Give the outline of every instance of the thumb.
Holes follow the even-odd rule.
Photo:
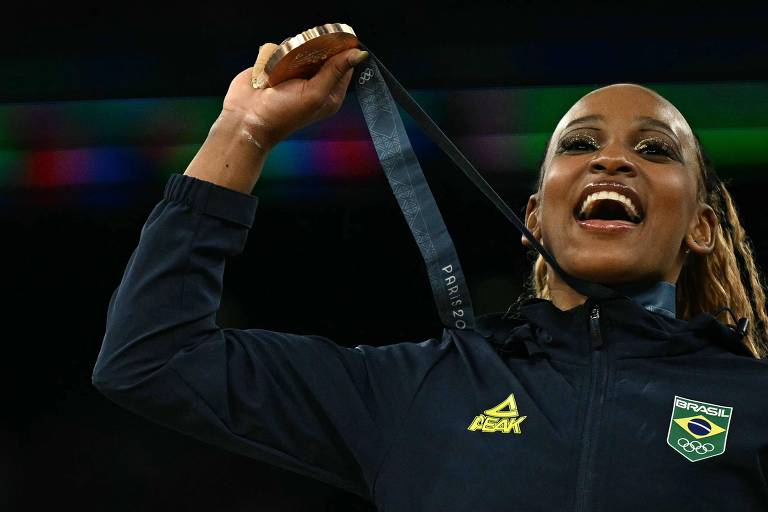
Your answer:
[[[256,61],[252,69],[252,87],[259,89],[265,88],[268,82],[268,78],[264,70],[267,62],[274,52],[278,47],[278,45],[269,42],[260,46]]]
[[[348,71],[367,58],[370,53],[353,48],[331,57],[309,81],[310,87],[329,92],[333,90],[336,85],[344,79]]]

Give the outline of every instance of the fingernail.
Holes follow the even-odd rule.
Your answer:
[[[364,60],[369,57],[369,53],[370,52],[366,51],[357,50],[357,52],[351,57],[350,62],[352,66],[356,66]]]
[[[267,87],[267,76],[262,72],[257,78],[255,82],[253,84],[254,88],[258,89],[262,89]]]

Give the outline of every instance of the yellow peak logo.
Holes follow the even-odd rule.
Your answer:
[[[492,408],[484,410],[483,413],[475,417],[467,429],[471,431],[480,430],[484,432],[497,432],[521,434],[521,430],[520,425],[528,416],[520,416],[518,410],[513,392],[503,401]]]

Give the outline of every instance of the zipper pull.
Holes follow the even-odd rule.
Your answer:
[[[590,329],[592,344],[592,349],[598,349],[602,347],[603,343],[602,337],[599,324],[600,313],[599,305],[595,304],[591,306],[590,317]]]

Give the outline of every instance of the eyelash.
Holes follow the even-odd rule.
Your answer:
[[[582,143],[591,145],[592,149],[596,149],[600,146],[593,137],[586,135],[577,135],[564,138],[560,143],[557,153],[561,153],[567,151],[585,151],[588,149],[576,149],[576,145]],[[660,139],[654,137],[650,137],[639,142],[635,147],[636,150],[642,150],[641,146],[645,148],[650,148],[661,151],[661,155],[658,153],[652,153],[652,155],[659,156],[665,156],[671,158],[675,158],[675,153],[672,147],[667,143]]]

